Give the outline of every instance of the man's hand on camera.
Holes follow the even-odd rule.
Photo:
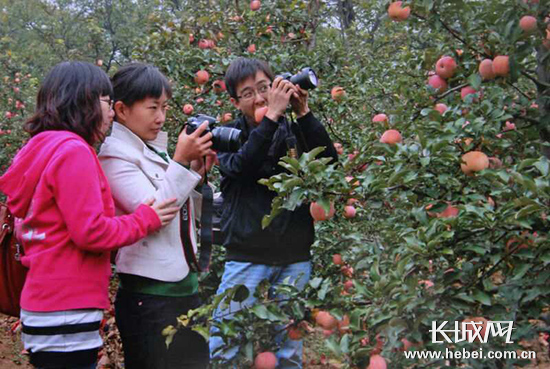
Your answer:
[[[209,132],[201,136],[208,126],[208,122],[204,121],[192,134],[187,134],[185,129],[180,133],[173,159],[181,164],[189,166],[193,160],[200,159],[204,156],[215,154],[210,148],[212,145],[212,133]]]
[[[292,96],[290,101],[294,112],[295,112],[298,118],[305,116],[310,110],[308,104],[308,91],[301,88],[297,85],[295,85],[296,91]]]
[[[284,114],[289,103],[290,99],[293,94],[297,93],[296,87],[289,81],[285,80],[281,77],[278,77],[273,81],[271,89],[268,96],[268,110],[265,116],[274,121],[278,121],[279,117]]]

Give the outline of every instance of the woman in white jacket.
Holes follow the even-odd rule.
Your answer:
[[[145,200],[153,196],[157,201],[175,197],[182,210],[171,223],[160,231],[117,253],[116,264],[121,283],[115,302],[116,319],[121,335],[125,359],[125,369],[207,368],[209,358],[208,345],[200,335],[188,329],[180,330],[168,350],[161,332],[168,324],[176,325],[176,317],[199,306],[197,272],[190,269],[197,249],[194,222],[200,196],[195,189],[201,182],[205,172],[210,169],[214,153],[211,149],[211,133],[201,136],[207,126],[206,122],[192,134],[181,133],[172,160],[167,155],[168,136],[161,129],[164,123],[167,103],[172,93],[168,79],[153,66],[137,63],[122,67],[113,77],[115,119],[111,134],[102,145],[99,156],[101,164],[110,184],[118,213],[122,214],[131,213]],[[188,228],[187,237],[182,237],[181,228]],[[202,159],[205,155],[209,159],[205,168]]]

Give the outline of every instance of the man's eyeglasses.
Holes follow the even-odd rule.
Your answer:
[[[109,105],[109,109],[112,110],[114,106],[114,100],[110,99],[100,99],[101,102],[104,102],[108,104]]]
[[[265,94],[269,91],[270,87],[271,86],[267,84],[259,86],[257,89],[248,89],[244,92],[243,92],[241,96],[237,96],[237,98],[244,100],[251,100],[255,98],[256,94],[264,95]]]

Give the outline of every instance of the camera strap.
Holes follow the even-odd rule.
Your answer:
[[[191,229],[190,208],[189,201],[188,199],[182,208],[180,214],[180,235],[182,243],[184,254],[187,262],[191,271],[195,271],[196,272],[200,271],[200,268],[196,258],[191,239],[190,235],[191,233]]]
[[[290,131],[295,137],[295,141],[297,144],[297,153],[300,157],[302,153],[307,152],[310,150],[307,146],[305,138],[301,128],[292,115],[291,116]]]
[[[201,272],[205,272],[209,270],[213,239],[212,223],[213,215],[213,193],[212,188],[208,185],[207,174],[205,174],[205,181],[201,189],[202,199],[202,210],[200,224],[200,248],[198,257],[198,261],[193,249],[190,235],[192,230],[191,223],[195,219],[191,219],[189,204],[189,199],[182,209],[180,219],[180,234],[185,256],[191,271]]]
[[[207,176],[205,173],[205,182],[202,188],[202,204],[201,223],[200,234],[201,242],[198,265],[200,270],[204,272],[209,270],[209,267],[211,258],[213,235],[212,229],[213,221],[213,192],[207,181]]]

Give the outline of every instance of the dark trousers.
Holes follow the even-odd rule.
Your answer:
[[[178,369],[182,368],[197,369],[207,368],[209,361],[209,348],[207,343],[201,335],[187,328],[180,328],[168,349],[165,342],[166,337],[162,335],[162,330],[169,325],[177,326],[176,318],[199,306],[200,302],[198,295],[186,297],[167,297],[129,292],[119,288],[115,303],[116,322],[120,332],[123,346],[126,369]]]

